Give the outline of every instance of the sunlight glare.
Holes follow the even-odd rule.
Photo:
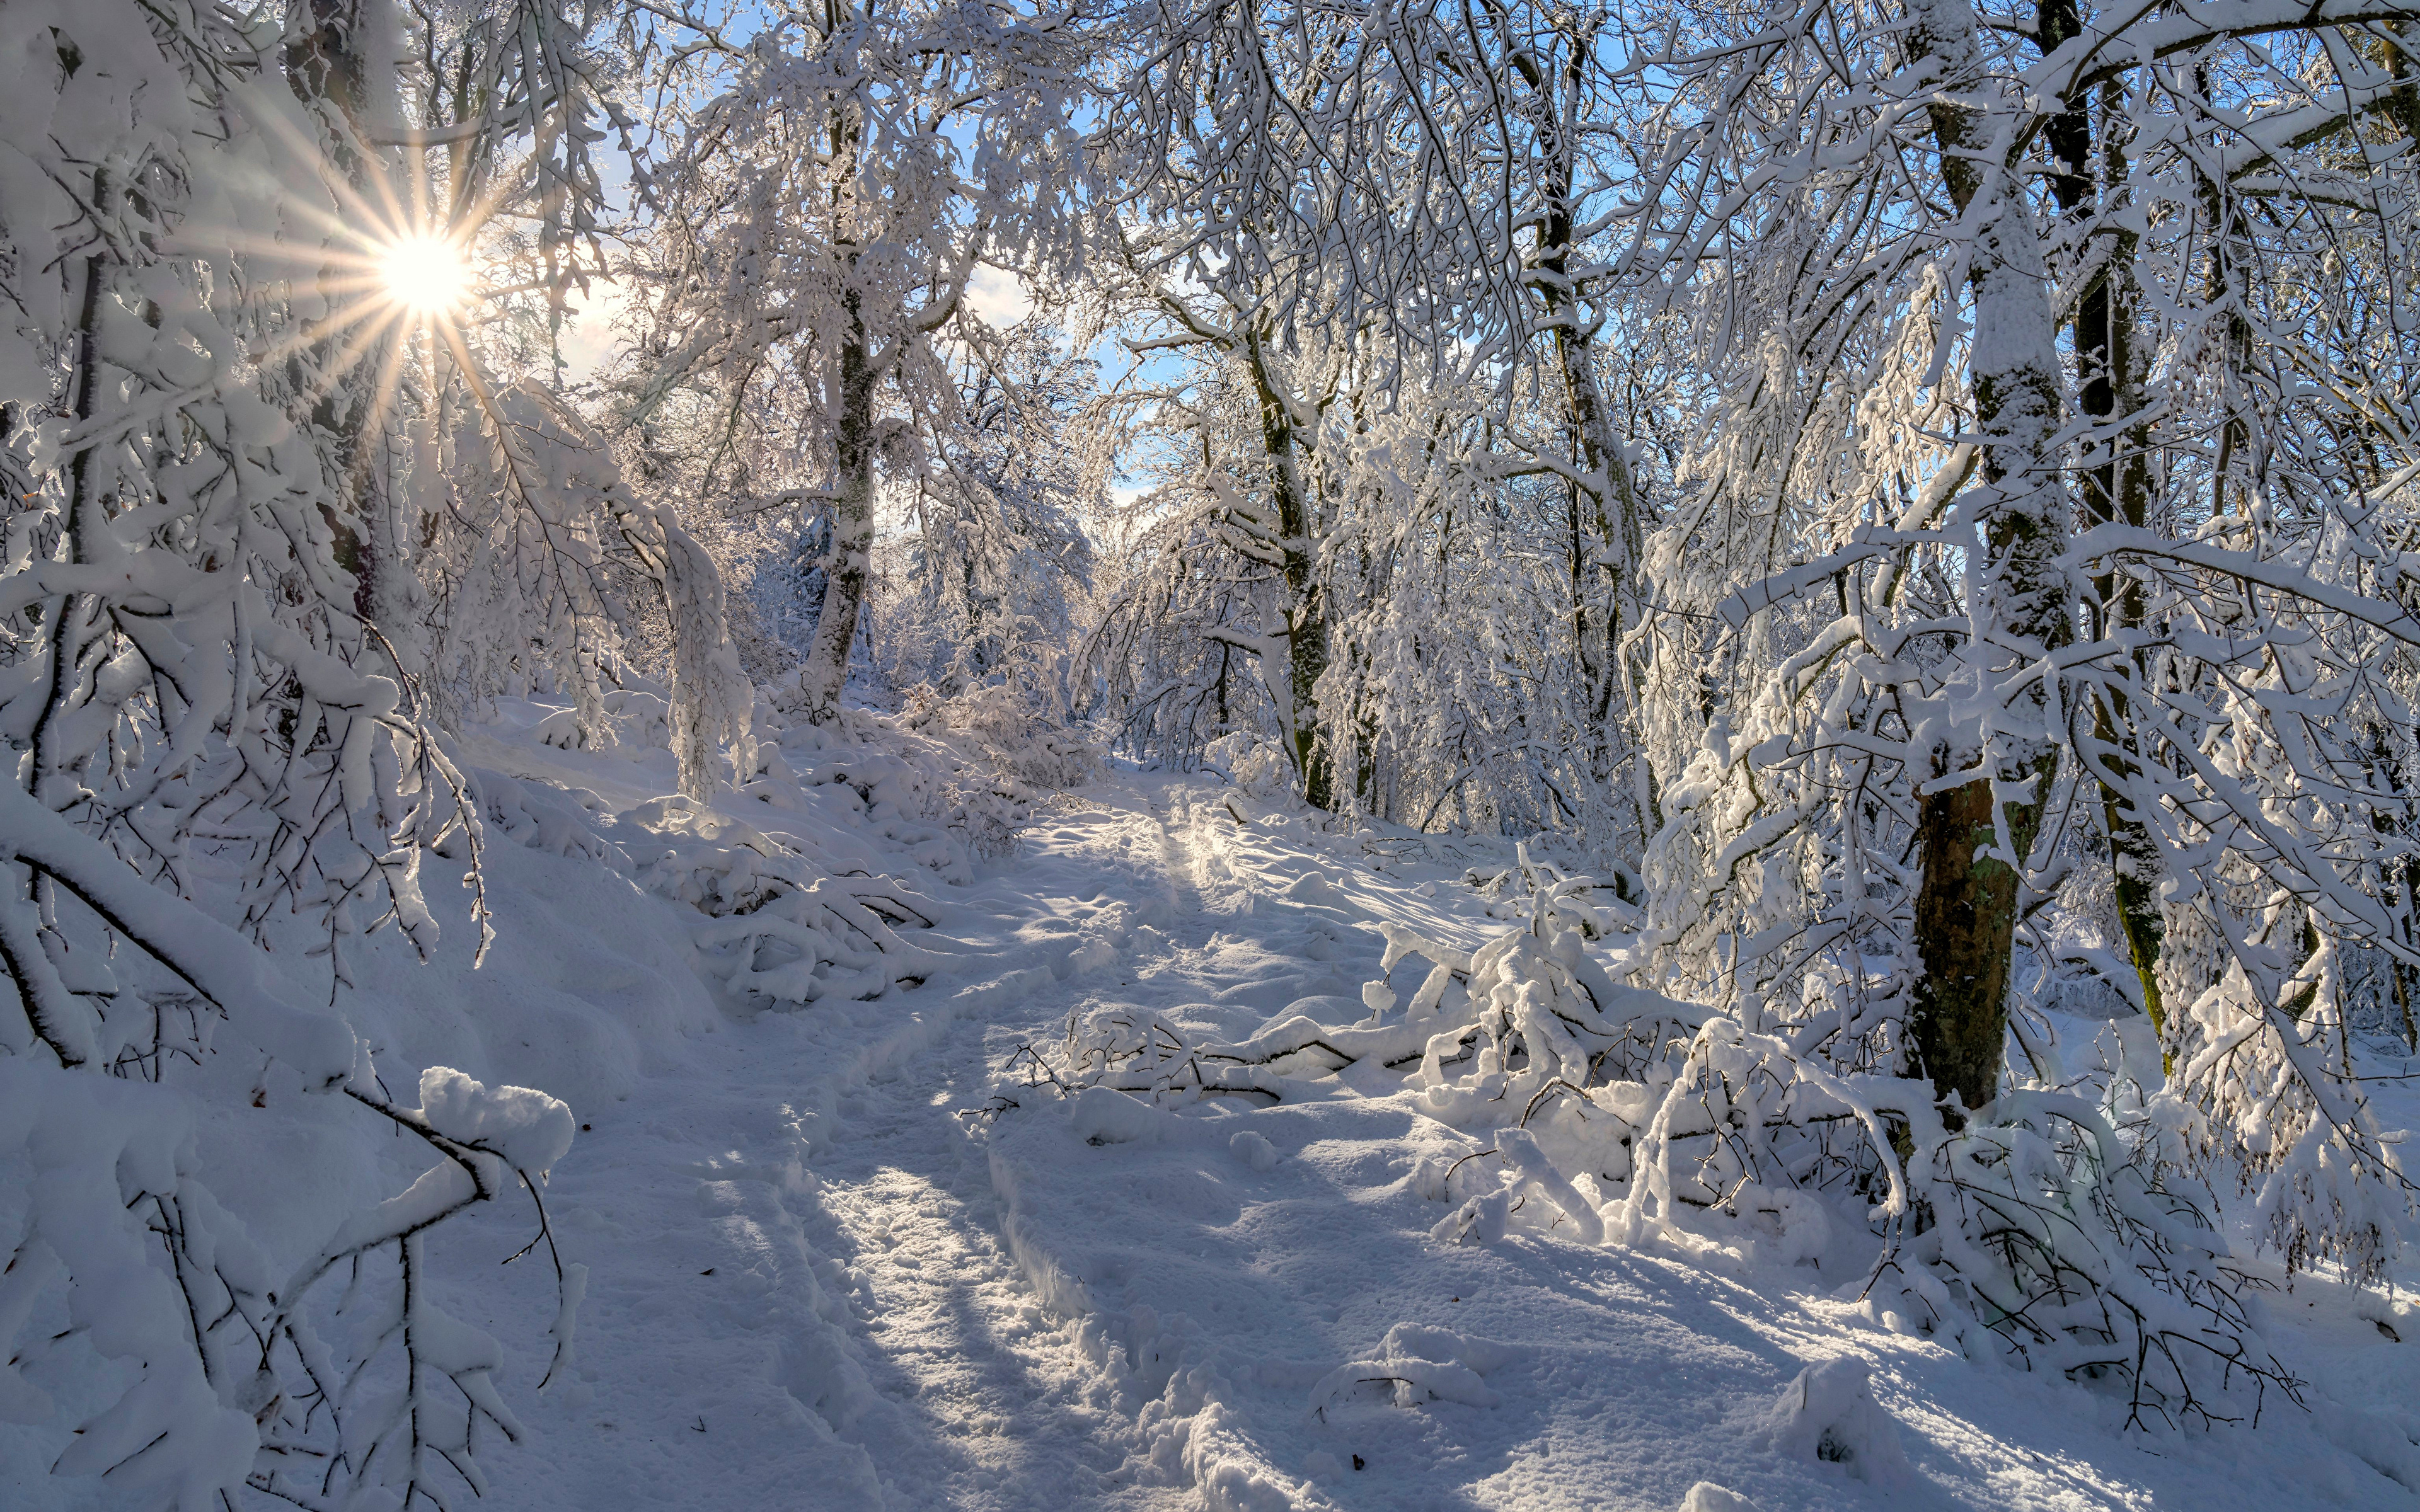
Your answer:
[[[380,256],[380,271],[388,295],[397,303],[418,315],[430,316],[447,313],[462,303],[470,292],[473,272],[459,247],[444,237],[419,233],[393,244]]]

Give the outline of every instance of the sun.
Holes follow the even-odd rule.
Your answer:
[[[438,316],[453,311],[468,300],[473,285],[472,270],[458,244],[444,237],[419,232],[390,244],[378,256],[380,275],[389,299],[417,316]]]

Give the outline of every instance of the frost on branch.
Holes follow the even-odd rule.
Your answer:
[[[576,748],[608,742],[612,701],[629,702],[630,688],[607,688],[605,660],[618,640],[637,648],[659,625],[668,686],[666,735],[685,795],[706,800],[726,772],[742,779],[754,769],[753,695],[730,639],[721,578],[712,558],[668,508],[635,492],[604,441],[566,407],[530,382],[492,392],[474,366],[461,366],[458,394],[439,412],[460,427],[443,448],[426,448],[413,477],[427,521],[422,589],[438,606],[426,652],[448,717],[458,718],[504,693],[526,694],[543,669],[571,699],[569,728],[550,742]]]
[[[2357,1286],[2381,1285],[2414,1210],[2412,1188],[2353,1072],[2341,950],[2333,935],[2323,935],[2289,976],[2274,952],[2242,952],[2179,1014],[2171,1034],[2178,1062],[2170,1082],[2183,1160],[2212,1175],[2231,1168],[2252,1201],[2265,1241],[2296,1271],[2321,1259],[2336,1262]],[[2269,901],[2269,935],[2294,906],[2280,893]],[[2205,898],[2186,918],[2199,924],[2225,903]]]
[[[459,1489],[482,1495],[489,1487],[477,1458],[489,1434],[516,1443],[523,1431],[491,1380],[504,1359],[496,1340],[444,1312],[430,1295],[425,1247],[427,1231],[475,1201],[493,1199],[516,1185],[530,1193],[540,1232],[521,1253],[544,1242],[556,1271],[559,1299],[551,1376],[567,1363],[584,1270],[560,1261],[536,1188],[546,1170],[570,1148],[575,1121],[566,1104],[538,1091],[512,1087],[489,1088],[455,1070],[434,1066],[421,1075],[421,1107],[397,1110],[363,1098],[442,1157],[403,1193],[348,1219],[271,1299],[279,1304],[258,1324],[264,1374],[287,1366],[284,1394],[262,1409],[264,1462],[247,1478],[251,1487],[305,1506],[339,1505],[371,1486],[399,1490],[402,1506],[422,1499],[442,1509],[456,1505]],[[315,1334],[302,1305],[324,1278],[341,1272],[348,1280],[342,1297],[327,1316],[346,1342],[341,1356]]]

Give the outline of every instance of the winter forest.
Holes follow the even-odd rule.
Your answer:
[[[2401,1152],[2420,1116],[2420,7],[2359,0],[0,0],[0,1476],[8,1508],[583,1512],[656,1507],[1448,1512],[2408,1507],[2420,1496],[2420,1179]]]

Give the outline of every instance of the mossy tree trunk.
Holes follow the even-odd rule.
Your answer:
[[[2087,524],[2145,524],[2151,492],[2148,431],[2138,424],[2118,433],[2116,424],[2143,410],[2134,348],[2136,233],[2120,225],[2104,228],[2099,245],[2078,242],[2075,255],[2089,278],[2078,301],[2071,330],[2082,410],[2103,438],[2088,443],[2094,457],[2079,477]],[[2137,791],[2142,766],[2124,687],[2112,687],[2095,699],[2093,712],[2103,826],[2108,841],[2118,921],[2145,1009],[2164,1043],[2165,1017],[2158,979],[2158,962],[2164,933],[2158,899],[2163,859],[2138,810]],[[2045,132],[2061,169],[2049,182],[2063,215],[2079,225],[2102,210],[2101,187],[2125,181],[2124,88],[2115,82],[2105,85],[2100,110],[2104,175],[2095,182],[2092,115],[2085,100],[2068,100]],[[2143,586],[2132,578],[2106,573],[2096,577],[2087,605],[2096,637],[2141,627],[2144,609]],[[2045,56],[2081,31],[2078,0],[2043,0],[2037,9],[2037,42]]]
[[[1910,0],[1909,63],[1934,80],[1929,112],[1941,179],[1960,217],[1974,328],[1968,362],[1983,480],[1964,513],[1980,525],[1982,550],[1970,574],[1971,656],[1986,688],[2073,638],[2065,576],[2058,563],[2071,535],[2070,510],[2055,444],[2062,407],[2060,368],[2040,241],[2022,183],[2005,160],[2013,137],[1993,110],[1973,10],[1966,0]],[[1925,792],[1918,802],[1923,871],[1915,909],[1916,941],[1924,964],[1910,1028],[1918,1067],[1942,1095],[1975,1110],[1995,1098],[2006,1029],[2006,998],[2019,898],[2017,867],[2034,845],[2058,758],[2039,678],[2005,708],[1981,698],[1965,710],[1968,731],[1935,752],[1934,783],[1972,771],[1972,779]]]

